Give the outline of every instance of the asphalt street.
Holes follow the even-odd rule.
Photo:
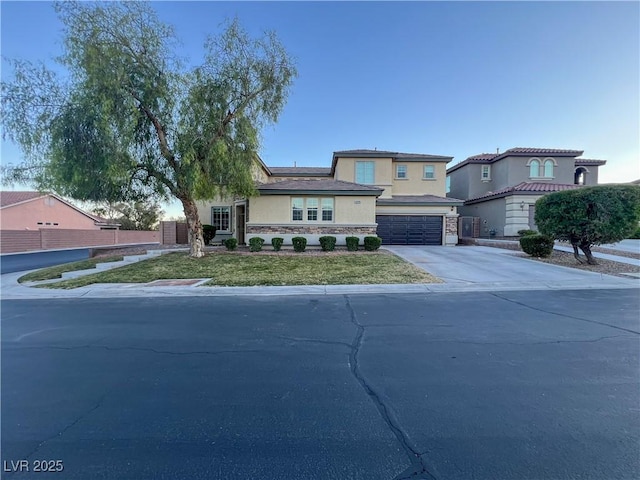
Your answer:
[[[48,267],[65,263],[85,260],[90,257],[90,248],[42,251],[2,255],[0,258],[0,273],[4,274]]]
[[[640,323],[638,290],[591,290],[274,297],[217,297],[3,300],[2,305],[2,478],[127,479],[494,479],[640,479]],[[46,468],[65,469],[60,473],[34,473],[44,459]]]

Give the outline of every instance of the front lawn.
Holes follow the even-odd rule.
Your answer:
[[[440,283],[440,280],[388,252],[334,252],[327,254],[316,254],[308,252],[299,254],[284,253],[276,254],[249,254],[225,252],[210,253],[199,259],[190,258],[186,253],[172,253],[111,270],[64,281],[43,285],[41,287],[70,289],[97,283],[145,283],[161,279],[186,279],[211,278],[206,286],[245,286],[362,284]]]

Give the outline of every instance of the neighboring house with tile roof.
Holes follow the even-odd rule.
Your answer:
[[[32,191],[1,191],[0,196],[0,229],[5,230],[37,230],[46,228],[61,229],[96,230],[119,228],[119,224],[110,221],[101,217],[87,213],[55,194]]]
[[[268,245],[273,237],[282,237],[289,245],[293,236],[305,236],[311,246],[319,244],[319,237],[325,235],[337,236],[338,244],[345,245],[345,237],[376,235],[382,237],[384,244],[422,244],[455,245],[457,241],[457,208],[463,201],[445,197],[446,165],[453,157],[444,156],[372,150],[348,150],[333,152],[331,167],[268,167],[258,158],[255,174],[259,196],[243,199],[198,202],[201,222],[215,225],[218,231],[214,242],[233,236],[241,243],[246,243],[252,237],[263,237]]]
[[[535,229],[534,218],[534,206],[537,199],[548,193],[577,188],[584,185],[598,185],[598,168],[606,164],[605,160],[579,158],[584,152],[580,150],[534,148],[522,148],[518,147],[493,154],[485,153],[472,156],[447,169],[448,196],[466,200],[459,213],[463,216],[479,217],[481,224],[480,232],[482,236],[489,235],[492,230],[499,236],[516,236],[519,229]]]

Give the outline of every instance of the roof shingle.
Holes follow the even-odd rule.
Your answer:
[[[0,208],[20,203],[47,195],[48,194],[40,192],[34,191],[2,191],[0,194]]]
[[[480,196],[469,199],[464,204],[505,196],[514,193],[518,193],[523,194],[530,193],[534,194],[547,193],[581,188],[581,185],[567,184],[559,184],[540,182],[521,182],[520,184],[508,187],[492,192],[488,192]]]
[[[327,167],[270,167],[273,176],[331,176],[331,168]]]
[[[379,187],[329,179],[325,180],[287,180],[257,185],[258,191],[262,194],[284,194],[292,192],[307,193],[315,192],[322,193],[330,193],[330,192],[346,194],[378,195],[383,191]]]

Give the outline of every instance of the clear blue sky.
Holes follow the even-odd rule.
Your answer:
[[[608,163],[601,170],[600,183],[629,181],[640,177],[640,3],[636,2],[257,2],[153,2],[161,18],[174,25],[183,43],[182,54],[198,64],[205,35],[219,31],[222,21],[236,16],[252,34],[274,29],[297,62],[299,74],[279,123],[264,130],[261,157],[270,166],[329,166],[333,150],[368,148],[455,156],[454,164],[474,154],[519,146],[581,149],[585,158],[607,159]],[[49,2],[0,2],[3,57],[49,60],[61,51],[60,24]],[[17,163],[21,155],[15,147],[2,143],[2,161]]]

